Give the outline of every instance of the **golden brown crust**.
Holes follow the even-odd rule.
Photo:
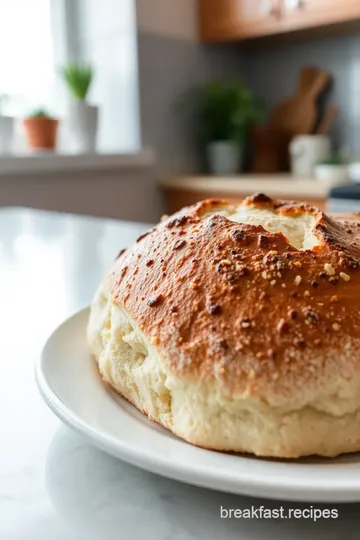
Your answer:
[[[139,239],[136,244],[119,256],[108,276],[112,301],[126,310],[158,347],[164,361],[173,372],[184,377],[217,378],[231,392],[245,392],[267,399],[269,392],[284,398],[304,387],[314,389],[333,376],[351,377],[360,362],[360,216],[333,218],[306,204],[273,200],[261,194],[247,198],[243,204],[259,208],[269,208],[287,217],[310,212],[316,219],[314,232],[319,244],[310,250],[300,251],[290,245],[282,233],[269,233],[262,227],[233,222],[221,215],[205,215],[227,205],[227,201],[207,200],[185,209],[161,223]]]

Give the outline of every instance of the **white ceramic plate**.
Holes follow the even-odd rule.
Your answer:
[[[360,455],[351,455],[333,460],[311,459],[296,461],[263,460],[248,456],[225,454],[197,448],[179,439],[163,428],[149,421],[132,406],[104,385],[99,377],[95,363],[87,351],[85,332],[89,309],[80,312],[61,325],[50,337],[36,366],[37,381],[44,399],[57,416],[74,429],[81,433],[95,445],[118,458],[152,472],[191,484],[229,492],[276,499],[325,502],[360,501]]]

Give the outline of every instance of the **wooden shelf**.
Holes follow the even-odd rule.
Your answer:
[[[160,180],[159,185],[163,191],[165,199],[166,213],[172,213],[183,207],[208,198],[224,198],[232,202],[239,202],[252,193],[262,192],[274,198],[289,200],[301,200],[324,210],[329,188],[313,178],[294,179],[291,175],[278,175],[241,175],[233,178],[211,177],[183,177]]]

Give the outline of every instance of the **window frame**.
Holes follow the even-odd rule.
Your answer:
[[[80,58],[79,42],[78,13],[78,4],[77,0],[50,0],[51,4],[52,27],[54,32],[54,55],[55,65],[63,65],[71,59],[75,60]]]

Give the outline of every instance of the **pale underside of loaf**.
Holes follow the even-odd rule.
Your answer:
[[[260,456],[292,458],[314,454],[331,457],[346,452],[358,451],[360,447],[360,382],[358,377],[347,380],[337,379],[324,386],[322,393],[305,392],[289,400],[285,406],[249,395],[245,392],[233,396],[220,381],[184,379],[172,373],[157,348],[143,333],[126,312],[111,301],[105,279],[93,302],[88,328],[88,340],[91,351],[97,362],[103,379],[125,398],[152,420],[159,423],[190,443],[206,448],[223,451],[248,452]]]

